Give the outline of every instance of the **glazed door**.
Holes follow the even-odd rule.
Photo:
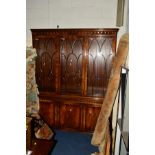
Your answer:
[[[38,85],[39,91],[49,91],[54,92],[56,89],[56,83],[55,85],[56,79],[56,63],[57,55],[56,46],[56,42],[54,39],[50,38],[38,38],[40,37],[36,38],[33,41],[34,49],[35,47],[37,51],[36,66],[36,80]]]
[[[88,39],[88,55],[87,78],[87,95],[90,96],[104,96],[106,91],[107,86],[110,73],[111,69],[111,64],[113,56],[115,55],[115,51],[111,50],[113,49],[112,44],[113,46],[113,38],[97,37],[93,37]]]
[[[77,94],[81,95],[82,89],[82,66],[83,48],[83,40],[82,38],[74,37],[68,37],[66,38],[61,38],[60,41],[60,54],[61,72],[61,93],[64,94],[69,94],[67,93]]]

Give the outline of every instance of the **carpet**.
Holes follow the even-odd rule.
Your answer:
[[[97,152],[98,150],[98,148],[91,145],[91,142],[92,134],[87,133],[73,132],[69,132],[57,130],[55,130],[55,136],[54,138],[57,142],[52,152],[51,151],[51,155],[89,155],[94,152]]]

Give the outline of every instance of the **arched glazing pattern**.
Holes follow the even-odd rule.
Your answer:
[[[70,93],[74,93],[81,94],[81,90],[82,76],[82,50],[83,50],[82,46],[82,42],[80,39],[74,40],[65,39],[61,38],[61,47],[60,51],[61,59],[61,92]]]
[[[114,55],[112,49],[112,39],[110,38],[98,37],[96,38],[90,38],[89,41],[88,59],[88,63],[87,70],[88,71],[87,78],[87,95],[90,96],[104,96],[107,86],[110,73],[111,69],[111,62]]]
[[[51,38],[47,39],[41,38],[37,40],[35,40],[34,46],[37,50],[36,68],[36,71],[37,83],[39,87],[39,91],[55,91],[55,72],[56,56],[55,43],[53,39]]]

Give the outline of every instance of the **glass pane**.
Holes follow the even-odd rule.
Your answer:
[[[112,39],[108,38],[109,39],[102,37],[99,37],[95,38],[90,38],[89,41],[89,47],[88,56],[89,54],[88,63],[88,84],[88,88],[87,92],[88,96],[104,96],[107,86],[110,73],[111,69],[111,62],[113,57],[112,46]]]
[[[36,68],[36,78],[39,89],[39,91],[55,91],[55,62],[56,58],[55,45],[54,41],[51,39],[39,39],[35,41],[34,46],[35,47],[37,51]]]
[[[63,38],[61,41],[61,50],[60,48],[61,56],[61,92],[70,93],[74,93],[81,94],[82,75],[82,43],[81,39],[69,40]]]

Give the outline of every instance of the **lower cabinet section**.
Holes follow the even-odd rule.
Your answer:
[[[54,98],[46,99],[40,98],[40,111],[39,109],[40,114],[49,125],[53,128],[66,130],[70,130],[88,132],[93,132],[95,127],[100,110],[103,102],[103,98],[97,99],[92,101],[87,99],[77,100],[76,99],[76,98],[73,100],[69,98],[64,98],[56,97]]]

